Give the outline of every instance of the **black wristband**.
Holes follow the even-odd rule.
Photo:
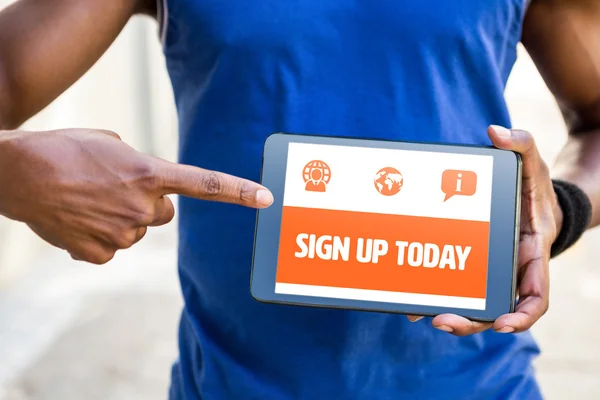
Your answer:
[[[565,181],[553,179],[552,182],[558,201],[563,213],[563,220],[561,229],[551,248],[551,258],[556,257],[575,244],[580,238],[590,225],[591,220],[592,208],[591,203],[587,195],[577,186],[571,183]]]

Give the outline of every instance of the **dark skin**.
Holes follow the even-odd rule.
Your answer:
[[[99,264],[109,261],[118,250],[130,247],[143,237],[148,227],[166,224],[173,218],[173,206],[167,195],[178,194],[205,200],[233,203],[255,208],[269,206],[273,200],[269,191],[254,182],[195,167],[178,165],[140,153],[125,144],[113,132],[75,129],[31,134],[14,129],[45,107],[81,77],[107,49],[134,14],[156,15],[155,0],[20,0],[0,13],[0,130],[0,206],[0,214],[26,223],[46,241],[67,251],[76,259]],[[541,158],[531,133],[491,126],[488,133],[495,146],[520,153],[524,163],[522,232],[519,259],[519,304],[515,313],[502,316],[492,324],[474,322],[455,315],[439,315],[432,320],[436,328],[462,336],[492,328],[499,332],[521,332],[529,328],[547,312],[549,301],[549,260],[550,248],[562,226],[562,214],[552,187],[551,176],[575,183],[587,193],[593,205],[592,228],[600,223],[600,65],[600,2],[593,0],[533,0],[525,20],[522,40],[564,113],[569,129],[569,140],[552,172]]]
[[[0,198],[0,214],[25,223],[44,240],[69,252],[74,259],[100,264],[110,261],[118,250],[129,248],[143,238],[148,228],[168,223],[174,218],[174,207],[167,195],[174,194],[259,208],[269,206],[273,200],[271,192],[257,183],[214,171],[171,163],[136,151],[121,141],[117,133],[101,130],[68,129],[57,131],[35,133],[15,131],[0,132],[0,185],[3,189]],[[0,12],[0,129],[15,128],[45,107],[82,76],[110,46],[130,18],[137,13],[151,14],[155,11],[148,2],[129,0],[22,0]]]
[[[548,258],[551,245],[562,224],[562,214],[555,201],[552,208],[555,219],[555,229],[545,216],[549,215],[551,190],[548,184],[548,176],[565,180],[576,184],[586,192],[593,206],[590,228],[600,224],[600,2],[592,0],[534,0],[530,6],[524,22],[522,41],[560,107],[569,131],[568,140],[551,172],[539,155],[531,135],[522,131],[516,131],[517,136],[524,141],[520,151],[524,159],[523,204],[523,217],[519,257],[519,284],[520,300],[515,313],[503,316],[491,324],[475,322],[453,315],[440,315],[433,319],[433,325],[444,330],[452,329],[452,333],[459,335],[468,335],[491,328],[501,332],[521,332],[529,328],[546,313],[549,305],[549,277]],[[492,137],[495,146],[502,148],[511,148],[505,141],[499,142]],[[408,317],[417,321],[420,317]]]

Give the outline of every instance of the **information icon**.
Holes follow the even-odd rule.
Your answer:
[[[471,196],[476,193],[477,179],[476,173],[472,171],[456,170],[445,170],[442,175],[442,183],[441,187],[442,191],[445,195],[444,202],[456,195],[465,196]]]

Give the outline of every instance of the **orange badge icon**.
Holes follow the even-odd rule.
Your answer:
[[[442,183],[441,188],[445,195],[444,202],[456,195],[470,196],[475,195],[477,183],[477,177],[476,173],[472,171],[452,170],[445,170],[442,175]]]
[[[314,160],[306,164],[303,171],[303,179],[306,184],[305,189],[306,191],[317,192],[325,192],[328,184],[331,178],[331,172],[329,166],[324,162],[320,160]]]
[[[396,169],[391,167],[385,167],[378,171],[374,179],[374,184],[377,191],[381,194],[387,196],[391,196],[395,195],[400,192],[400,191],[403,186],[403,177],[401,173]]]

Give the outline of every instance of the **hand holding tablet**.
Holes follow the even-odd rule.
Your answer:
[[[522,156],[522,186],[520,240],[518,259],[518,284],[519,301],[514,312],[501,316],[492,323],[485,323],[470,321],[457,315],[445,314],[436,316],[432,322],[435,327],[459,335],[468,335],[492,328],[498,332],[507,333],[526,331],[545,314],[549,305],[549,266],[550,250],[561,229],[562,223],[562,212],[554,190],[548,167],[540,156],[533,137],[529,132],[518,130],[511,130],[495,126],[487,130],[495,147],[516,152]]]
[[[259,301],[436,316],[449,324],[476,321],[490,322],[514,310],[520,203],[521,164],[519,154],[495,148],[395,142],[298,135],[274,134],[266,141],[261,183],[275,193],[275,204],[258,213],[252,280],[252,293]]]

